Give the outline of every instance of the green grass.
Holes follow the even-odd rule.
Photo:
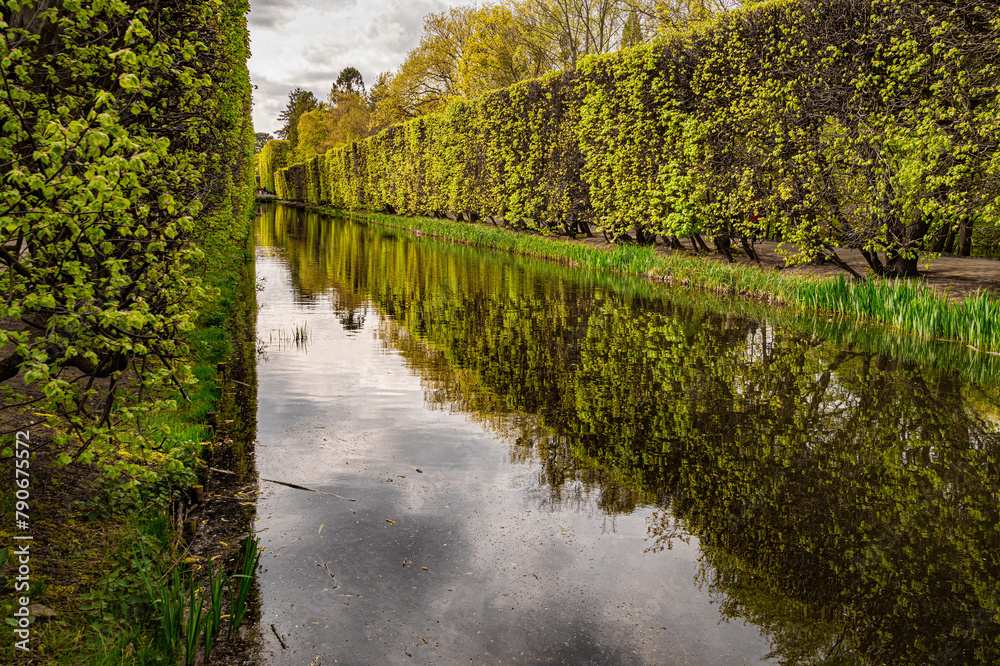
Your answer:
[[[418,231],[430,235],[481,247],[506,251],[528,256],[558,260],[572,266],[637,275],[648,273],[656,266],[657,257],[654,249],[646,246],[620,245],[608,250],[603,250],[557,238],[516,232],[507,229],[480,224],[471,224],[443,219],[421,218],[405,218],[376,214],[365,214],[363,218],[385,226]],[[344,214],[343,210],[336,213]]]
[[[369,222],[486,248],[557,261],[572,266],[659,279],[679,286],[700,288],[727,295],[742,296],[807,312],[849,316],[861,322],[879,323],[901,333],[932,339],[960,341],[984,350],[1000,351],[1000,299],[989,293],[979,292],[958,302],[937,294],[919,281],[872,279],[853,281],[842,276],[827,278],[765,270],[752,266],[725,263],[676,253],[664,255],[647,246],[619,245],[605,249],[557,238],[513,231],[499,227],[431,218],[407,218],[378,214],[359,214],[336,210],[331,212],[356,216]]]
[[[923,283],[901,280],[879,280],[849,281],[840,276],[824,281],[811,290],[803,290],[800,296],[802,302],[810,309],[845,313],[860,319],[883,322],[894,328],[928,338],[963,341],[985,349],[1000,349],[1000,301],[993,295],[979,291],[958,302],[936,295]]]
[[[259,538],[251,533],[246,542],[244,552],[240,567],[240,572],[230,577],[228,586],[230,601],[230,636],[234,636],[245,619],[248,609],[247,604],[253,581],[254,574],[259,564],[261,551],[259,545]],[[232,583],[236,579],[236,584]]]

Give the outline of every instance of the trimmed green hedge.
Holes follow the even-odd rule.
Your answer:
[[[192,383],[192,333],[204,313],[218,306],[220,282],[236,278],[244,260],[253,202],[251,96],[248,70],[247,0],[197,0],[193,2],[131,3],[120,1],[37,3],[0,0],[0,73],[5,83],[0,91],[0,267],[6,287],[0,318],[24,323],[0,330],[0,347],[9,349],[0,362],[0,385],[19,376],[46,396],[34,409],[53,430],[64,463],[75,455],[85,461],[107,447],[87,447],[87,443],[115,441],[144,462],[153,446],[164,470],[177,469],[164,445],[169,433],[155,431],[148,423],[177,406],[167,395]],[[136,483],[152,472],[141,462],[119,465]],[[21,400],[12,392],[7,392],[7,405]],[[79,373],[67,380],[71,368]]]
[[[462,214],[467,219],[488,218],[511,227],[570,234],[589,233],[595,228],[617,241],[629,236],[641,242],[707,233],[724,246],[730,238],[762,236],[793,242],[800,248],[793,262],[833,256],[834,246],[860,247],[877,274],[913,275],[918,251],[970,253],[974,229],[994,230],[1000,220],[1000,160],[997,156],[1000,101],[995,88],[1000,60],[1000,19],[996,5],[982,0],[918,0],[906,3],[884,0],[781,0],[722,14],[708,26],[606,56],[585,58],[577,71],[550,75],[470,100],[455,100],[441,113],[422,117],[318,158],[320,184],[312,184],[314,166],[293,165],[284,170],[283,198],[356,209],[412,215]]]
[[[260,185],[269,191],[277,193],[275,179],[275,173],[287,167],[291,152],[290,143],[286,140],[272,140],[266,143],[260,154],[259,161]]]

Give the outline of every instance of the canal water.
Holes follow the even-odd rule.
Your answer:
[[[261,482],[257,525],[265,547],[259,579],[265,664],[524,663],[608,664],[995,663],[1000,652],[1000,440],[996,359],[956,345],[926,344],[664,287],[441,242],[282,206],[266,206],[257,219],[259,398],[257,464],[260,476],[320,492]]]

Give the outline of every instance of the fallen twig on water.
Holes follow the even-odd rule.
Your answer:
[[[984,353],[990,355],[996,356],[1000,356],[1000,352],[987,351],[981,350],[972,345],[967,345],[967,347],[977,352]]]
[[[278,632],[273,622],[270,626],[274,634],[277,638],[283,650],[284,649],[288,649],[288,647]]]
[[[302,486],[286,482],[271,479],[261,478],[260,480],[304,491],[311,492],[334,497],[347,501],[355,502],[356,499],[345,497],[324,491],[320,491]],[[231,471],[210,467],[209,470],[216,472],[231,475],[236,475],[236,473]]]

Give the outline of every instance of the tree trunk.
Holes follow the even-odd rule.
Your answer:
[[[655,244],[655,234],[650,234],[645,231],[641,222],[637,222],[634,228],[635,232],[636,242],[641,245],[646,245]]]
[[[762,264],[761,259],[753,247],[748,241],[747,237],[745,235],[740,238],[742,248],[746,255],[760,267]]]
[[[918,265],[918,257],[906,258],[898,255],[894,260],[892,266],[892,272],[895,276],[900,277],[910,278],[919,276]]]
[[[949,229],[947,238],[944,249],[944,252],[948,254],[953,254],[956,236],[956,231],[954,226],[950,226]]]
[[[970,217],[966,217],[962,220],[959,232],[958,245],[956,254],[961,257],[966,257],[971,256],[972,246],[973,220]]]
[[[886,276],[886,270],[879,257],[877,252],[870,252],[864,249],[860,249],[861,253],[870,267],[876,275],[882,276]]]
[[[935,234],[932,239],[930,246],[930,252],[937,253],[944,251],[945,245],[949,236],[949,226],[942,226]]]
[[[733,263],[733,260],[731,252],[731,241],[730,237],[726,232],[713,237],[713,242],[715,245],[717,250],[725,256],[729,263]]]

